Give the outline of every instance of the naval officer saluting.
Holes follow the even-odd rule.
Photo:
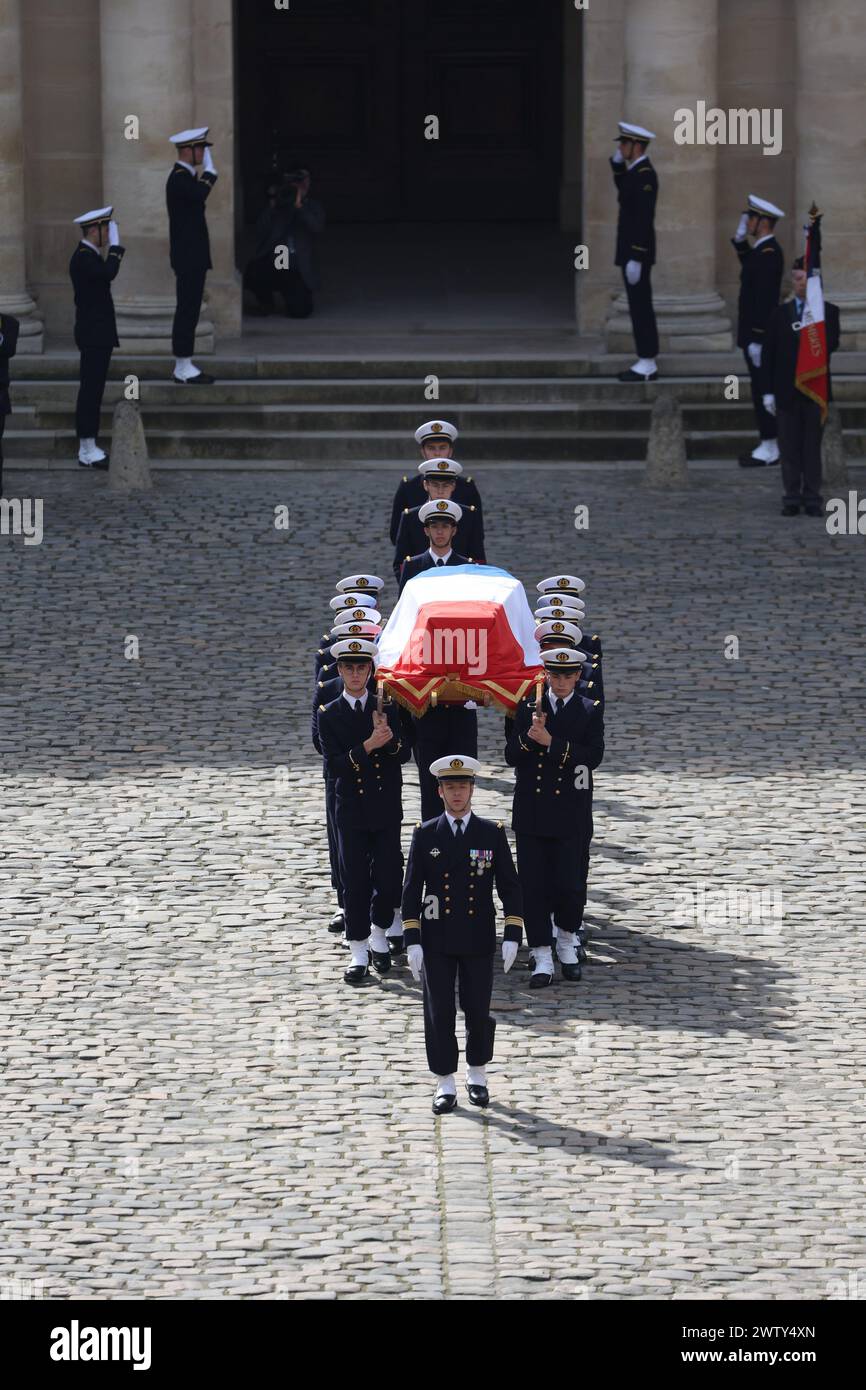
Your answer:
[[[110,205],[87,213],[73,220],[81,228],[81,239],[70,261],[69,272],[74,292],[75,312],[74,341],[80,352],[79,388],[76,405],[76,432],[79,444],[78,461],[81,466],[106,470],[109,464],[106,454],[97,444],[103,395],[113,349],[119,345],[111,286],[126,250],[120,244],[117,224],[112,218],[114,208]],[[107,253],[103,259],[103,249],[107,246]]]
[[[215,377],[199,370],[193,363],[195,335],[203,297],[207,270],[212,268],[205,204],[217,178],[211,154],[212,143],[207,139],[209,127],[182,130],[169,139],[176,149],[176,161],[167,181],[166,198],[169,219],[170,263],[176,277],[176,306],[172,335],[172,349],[176,358],[173,379],[180,384],[211,384]]]
[[[732,243],[739,259],[741,269],[738,305],[737,345],[742,349],[750,377],[753,405],[760,441],[751,454],[740,457],[739,462],[744,468],[778,463],[777,421],[764,407],[765,379],[762,358],[764,340],[769,322],[779,303],[784,266],[783,252],[774,234],[776,222],[785,215],[778,206],[749,193],[747,208],[741,215]],[[755,238],[749,246],[748,237]]]
[[[651,287],[651,270],[656,258],[654,221],[658,189],[657,175],[649,160],[647,149],[655,135],[644,127],[620,121],[616,152],[610,160],[619,203],[615,263],[622,271],[638,358],[631,368],[618,375],[620,381],[654,381],[658,376],[656,361],[659,344]]]
[[[423,979],[424,1027],[428,1065],[438,1081],[432,1107],[436,1116],[452,1111],[457,1105],[455,1078],[459,1052],[456,1034],[455,985],[466,1022],[466,1087],[470,1104],[483,1107],[490,1103],[485,1066],[493,1057],[495,1021],[490,1015],[496,935],[493,883],[506,913],[502,954],[505,972],[512,967],[521,939],[523,922],[521,891],[503,824],[474,815],[471,804],[479,763],[471,757],[450,755],[435,761],[429,771],[437,779],[444,813],[415,828],[403,887],[402,912],[409,966],[415,979]]]

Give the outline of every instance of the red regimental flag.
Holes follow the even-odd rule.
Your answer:
[[[795,388],[820,405],[822,422],[826,421],[828,405],[828,363],[824,303],[820,264],[820,217],[807,229],[806,248],[806,267],[807,271],[806,296],[800,329],[795,377]]]

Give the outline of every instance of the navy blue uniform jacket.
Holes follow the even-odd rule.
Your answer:
[[[522,894],[503,823],[484,819],[473,813],[460,841],[456,840],[445,813],[418,826],[413,835],[405,877],[401,908],[406,945],[420,944],[431,954],[482,956],[492,954],[496,945],[496,913],[493,897],[494,882],[505,913],[504,939],[521,942],[523,922]]]
[[[652,267],[656,259],[656,247],[654,219],[658,190],[657,174],[647,157],[628,171],[625,162],[618,163],[610,158],[619,204],[615,262],[616,266],[625,266],[630,259]]]
[[[544,691],[542,707],[547,716],[546,728],[552,736],[552,743],[545,748],[527,736],[534,712],[525,700],[518,706],[506,746],[506,761],[517,773],[513,805],[512,826],[515,832],[562,839],[582,832],[591,811],[592,773],[601,763],[604,752],[603,706],[601,701],[586,699],[576,692],[560,714],[553,714],[548,691]],[[588,786],[575,786],[576,771],[582,767],[589,769]]]
[[[379,830],[396,820],[399,826],[402,819],[401,789],[402,781],[401,765],[411,757],[411,744],[401,736],[398,708],[393,704],[385,708],[393,736],[390,742],[368,754],[362,744],[373,732],[373,711],[376,707],[375,700],[368,695],[365,710],[356,714],[341,694],[319,710],[318,735],[325,760],[325,776],[335,780],[337,822],[343,828]]]

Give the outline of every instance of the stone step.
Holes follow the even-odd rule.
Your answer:
[[[460,334],[448,335],[445,344],[426,340],[424,353],[398,348],[390,352],[310,352],[301,345],[296,351],[216,353],[199,361],[220,380],[393,379],[422,384],[431,373],[452,379],[500,378],[611,379],[633,362],[633,354],[595,354],[534,351],[531,343],[516,338],[513,352],[461,350]],[[680,377],[718,382],[726,373],[746,374],[742,352],[667,354],[659,360],[664,379]],[[66,349],[31,355],[20,354],[11,363],[12,380],[75,380],[78,372],[78,353]],[[173,358],[116,352],[112,360],[112,377],[120,378],[127,373],[172,384]],[[833,355],[834,377],[866,375],[866,352],[846,352]]]
[[[159,429],[147,431],[150,457],[195,460],[234,458],[241,460],[295,460],[301,463],[376,458],[406,465],[405,432],[274,431],[251,436],[250,431],[206,430],[194,432]],[[473,462],[521,459],[528,463],[556,461],[592,462],[643,459],[646,449],[646,430],[595,431],[549,431],[491,433],[473,440]],[[14,429],[7,430],[3,448],[9,460],[73,457],[77,448],[72,430]],[[695,430],[686,434],[687,452],[689,459],[733,458],[751,449],[754,442],[754,429],[742,430]],[[856,459],[866,454],[866,430],[844,431],[846,454]]]

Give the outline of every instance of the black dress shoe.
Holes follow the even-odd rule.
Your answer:
[[[552,974],[541,972],[536,972],[531,975],[529,985],[529,989],[541,989],[550,986],[553,980]]]
[[[561,963],[561,968],[562,978],[567,981],[579,981],[582,977],[582,971],[580,961],[576,963]]]
[[[109,460],[107,456],[106,458],[91,462],[86,462],[79,459],[78,462],[79,466],[104,471],[109,469]]]
[[[403,954],[405,950],[405,945],[404,936],[389,938],[388,941],[390,953],[393,959]]]
[[[647,375],[630,370],[618,373],[618,380],[621,382],[635,382],[642,383],[655,381],[658,377],[658,372],[657,370]]]
[[[369,966],[353,965],[344,972],[344,981],[348,984],[354,986],[361,985],[369,976]]]
[[[331,933],[336,934],[342,934],[345,930],[345,917],[343,911],[341,910],[332,916],[328,924],[327,930]]]
[[[798,515],[800,511],[799,505],[791,503],[782,503],[781,514],[786,517],[790,517]]]
[[[807,516],[816,517],[824,517],[824,511],[822,507],[812,504],[807,504],[804,509]]]
[[[761,468],[769,465],[767,461],[748,455],[742,455],[739,460],[739,466],[746,468]]]
[[[383,953],[371,950],[372,963],[377,973],[382,974],[387,973],[391,968],[391,956],[390,951]]]
[[[173,374],[173,379],[177,384],[186,385],[205,385],[212,384],[216,381],[214,376],[204,372],[200,372],[195,377],[189,378],[181,378]]]
[[[578,929],[577,934],[580,942],[585,945],[589,938],[589,933],[588,929],[585,925],[581,925]]]
[[[467,1084],[466,1088],[469,1100],[471,1104],[483,1108],[488,1106],[489,1102],[489,1092],[486,1086]]]
[[[441,1115],[449,1113],[455,1109],[457,1105],[457,1098],[456,1094],[435,1095],[432,1104],[432,1110],[435,1116]]]

